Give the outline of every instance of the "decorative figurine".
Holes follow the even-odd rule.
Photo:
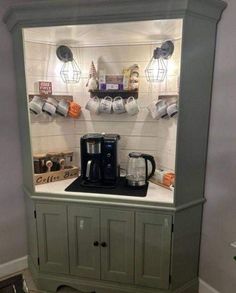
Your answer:
[[[88,83],[87,81],[86,87],[88,87],[89,91],[98,89],[98,85],[97,72],[93,61],[92,61],[90,69]]]

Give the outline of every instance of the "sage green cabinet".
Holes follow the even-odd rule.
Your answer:
[[[127,211],[107,209],[102,209],[101,212],[101,270],[101,279],[109,281],[114,281],[124,283],[133,283],[134,279],[134,211]]]
[[[37,221],[37,226],[39,247],[40,271],[44,272],[70,274],[83,278],[139,285],[149,287],[165,289],[169,287],[172,216],[163,214],[155,213],[141,212],[134,210],[111,209],[93,206],[76,204],[70,204],[36,203]]]
[[[172,217],[168,215],[155,214],[149,213],[138,213],[136,215],[135,247],[135,284],[151,287],[167,289],[169,286],[170,264],[171,238],[172,224]]]
[[[70,273],[82,277],[97,279],[101,279],[107,281],[118,281],[124,283],[132,283],[134,279],[134,272],[133,268],[134,258],[134,212],[126,211],[122,211],[114,209],[102,209],[94,207],[88,207],[77,205],[69,205],[68,210],[69,251],[70,259]]]
[[[69,265],[68,244],[67,221],[67,209],[66,205],[60,204],[51,204],[41,203],[36,205],[37,219],[38,242],[40,265],[40,271],[48,272],[63,273],[69,273]]]
[[[68,220],[69,242],[70,268],[71,274],[76,275],[83,277],[87,277],[96,279],[100,279],[100,252],[99,241],[100,237],[99,216],[99,208],[87,207],[74,205],[68,207]]]

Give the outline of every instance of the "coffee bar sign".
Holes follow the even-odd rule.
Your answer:
[[[38,82],[39,86],[39,94],[42,95],[52,95],[52,83],[50,82],[44,81],[40,81]]]

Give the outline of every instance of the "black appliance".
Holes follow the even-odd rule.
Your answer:
[[[82,185],[86,186],[97,187],[102,187],[106,186],[110,187],[115,186],[120,176],[119,149],[119,142],[120,136],[117,134],[108,134],[90,133],[92,134],[87,134],[81,137],[81,173]]]

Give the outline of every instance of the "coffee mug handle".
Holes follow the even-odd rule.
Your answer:
[[[112,98],[110,96],[106,96],[105,98],[104,96],[104,100],[108,100],[112,101]]]
[[[127,103],[128,103],[132,100],[135,100],[133,96],[131,96],[127,99]]]
[[[99,101],[99,98],[96,96],[95,95],[92,99],[95,101]]]
[[[114,101],[118,100],[122,100],[122,97],[120,96],[116,96],[114,99]]]

